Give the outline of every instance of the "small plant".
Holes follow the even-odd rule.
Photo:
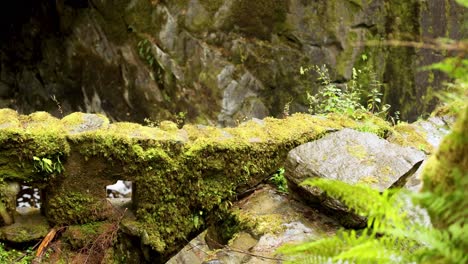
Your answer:
[[[138,53],[142,59],[144,59],[151,67],[155,63],[155,59],[152,53],[151,48],[151,44],[149,40],[148,39],[144,39],[144,40],[139,41],[137,45],[138,49]]]
[[[285,178],[284,173],[285,172],[284,168],[280,168],[271,176],[270,181],[271,183],[275,185],[278,191],[282,193],[288,193],[287,179]]]
[[[32,263],[34,256],[32,253],[32,249],[30,248],[26,249],[24,252],[12,249],[13,250],[10,250],[6,249],[4,244],[0,242],[0,263],[8,263],[25,264]]]
[[[307,91],[307,99],[309,103],[309,114],[319,114],[336,113],[345,114],[357,118],[356,112],[363,111],[371,112],[378,115],[385,116],[390,108],[387,104],[383,105],[381,99],[383,95],[381,91],[382,85],[377,79],[376,74],[372,72],[369,68],[365,68],[365,71],[353,68],[351,81],[341,87],[331,81],[328,69],[324,64],[322,67],[317,66],[304,68],[300,67],[300,74],[302,75],[313,69],[318,75],[317,81],[320,81],[321,87],[319,91],[315,96]],[[360,76],[365,73],[371,78],[369,85],[370,90],[366,101],[366,105],[362,105],[361,101],[364,96],[363,88],[360,82]]]
[[[158,127],[160,122],[151,120],[150,118],[144,118],[144,124],[149,127]]]
[[[47,174],[51,174],[58,173],[58,174],[62,173],[64,169],[59,157],[57,156],[56,160],[54,161],[48,158],[43,157],[41,158],[35,156],[33,157],[34,163],[34,167],[37,172],[43,172]]]
[[[292,98],[291,100],[286,103],[283,109],[283,117],[288,117],[290,114],[290,106],[293,100]]]
[[[178,127],[178,128],[182,128],[186,121],[187,117],[187,112],[181,112],[183,111],[179,112],[178,112],[175,117],[176,119],[176,123]]]
[[[60,103],[56,97],[57,96],[53,95],[50,97],[53,102],[57,105],[57,108],[59,112],[62,117],[64,116],[64,112]]]
[[[198,213],[199,214],[194,214],[192,217],[192,221],[195,228],[196,229],[197,229],[204,225],[203,211],[200,210]]]

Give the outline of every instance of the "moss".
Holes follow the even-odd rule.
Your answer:
[[[281,25],[285,22],[287,13],[289,8],[289,5],[288,1],[282,0],[260,0],[258,1],[238,0],[232,9],[232,17],[234,24],[238,26],[241,32],[248,36],[255,37],[262,39],[269,39],[271,34],[281,29]]]
[[[68,226],[66,230],[62,235],[63,240],[70,245],[72,249],[78,250],[90,245],[92,243],[97,239],[98,235],[105,233],[110,229],[113,228],[114,224],[107,222],[92,222],[86,224],[80,225],[76,225]]]
[[[390,123],[379,117],[367,112],[356,112],[354,119],[347,116],[333,113],[327,115],[327,119],[329,119],[338,122],[342,127],[346,127],[354,129],[358,131],[365,132],[373,133],[382,138],[385,138],[392,129],[392,127]]]
[[[384,95],[384,102],[392,106],[394,112],[396,108],[401,114],[401,119],[412,121],[420,114],[425,106],[421,98],[416,90],[416,85],[414,80],[415,72],[416,53],[414,48],[408,47],[387,47],[387,57],[385,65],[384,78],[383,82],[387,84]],[[385,33],[388,39],[408,40],[412,41],[415,36],[420,36],[419,15],[419,1],[413,0],[397,0],[393,1],[385,1],[385,9],[386,13],[385,20]]]
[[[423,175],[423,190],[432,192],[444,197],[450,197],[450,195],[463,194],[466,190],[466,180],[468,169],[468,142],[468,108],[466,104],[453,128],[451,132],[444,139],[441,143],[439,148],[436,154],[431,156],[424,168]],[[432,223],[437,227],[446,227],[457,221],[466,221],[466,208],[457,208],[458,203],[452,203],[453,208],[448,208],[446,211],[459,213],[463,218],[459,219],[430,211]],[[451,199],[456,200],[452,196]]]
[[[20,125],[19,117],[18,113],[14,110],[10,109],[6,108],[8,109],[0,109],[0,123],[1,127],[19,127]]]
[[[281,166],[289,150],[303,143],[317,139],[329,132],[345,127],[360,128],[367,122],[366,126],[388,126],[380,119],[368,115],[357,121],[343,116],[331,115],[327,117],[295,114],[285,119],[266,118],[261,121],[248,121],[235,128],[222,128],[187,125],[180,131],[173,122],[161,122],[161,127],[148,127],[126,122],[108,124],[105,118],[76,113],[57,121],[41,114],[31,118],[17,117],[24,122],[41,119],[44,123],[53,124],[54,128],[47,131],[40,122],[29,128],[10,128],[10,134],[1,133],[4,142],[8,142],[8,148],[0,153],[0,159],[9,157],[7,150],[13,151],[30,145],[23,146],[24,139],[33,142],[34,151],[50,155],[66,153],[65,173],[49,182],[48,196],[45,202],[45,210],[50,222],[61,224],[76,224],[87,223],[107,218],[110,214],[106,205],[103,187],[117,175],[123,175],[136,183],[133,200],[140,235],[145,244],[164,255],[173,253],[178,243],[201,227],[200,223],[211,221],[207,216],[214,217],[228,208],[235,193],[258,183]],[[257,233],[266,232],[267,226],[258,225]],[[21,177],[30,177],[23,172],[17,171]],[[87,129],[90,124],[97,124],[95,129]],[[256,219],[264,223],[274,219],[270,219]],[[387,130],[380,128],[375,131]]]
[[[347,145],[346,148],[347,152],[352,156],[356,157],[357,159],[364,160],[369,155],[365,148],[361,145]]]
[[[392,142],[396,143],[403,146],[408,146],[416,148],[421,150],[428,154],[433,153],[434,149],[431,144],[427,142],[425,133],[421,131],[415,126],[410,124],[404,123],[398,123],[392,131]]]
[[[223,4],[224,2],[224,0],[200,0],[200,2],[204,7],[206,10],[212,13],[216,12]]]
[[[379,183],[379,179],[374,176],[365,176],[361,178],[360,177],[359,183],[361,183],[371,185],[376,184],[374,183]]]
[[[16,243],[29,243],[33,241],[37,241],[46,236],[50,228],[46,221],[34,219],[26,223],[17,223],[7,226],[0,228],[0,240],[4,240]]]
[[[16,113],[8,109],[2,110],[0,120],[4,120],[9,119],[10,125],[0,128],[0,145],[2,145],[2,150],[0,153],[0,178],[7,180],[29,182],[45,183],[48,177],[42,173],[35,170],[33,158],[36,157],[43,158],[43,157],[55,160],[59,157],[66,157],[70,150],[66,137],[66,133],[59,120],[44,112],[40,112],[34,113],[28,116],[14,114]]]
[[[13,223],[13,217],[16,212],[16,195],[19,190],[19,185],[14,183],[9,184],[0,179],[0,226],[4,225],[8,225]]]
[[[232,242],[232,240],[236,238],[236,234],[243,232],[248,233],[258,238],[267,233],[279,233],[285,230],[285,228],[282,224],[283,220],[281,215],[275,214],[256,215],[248,212],[236,209],[225,213],[222,222],[216,224],[208,229],[207,237],[215,241],[220,245],[224,245]]]
[[[58,225],[67,224],[82,224],[105,219],[109,214],[109,207],[105,206],[106,202],[102,202],[96,201],[97,198],[86,194],[75,192],[71,192],[64,195],[54,197],[47,202],[48,212],[47,216],[50,221]]]
[[[340,75],[342,79],[343,77],[348,80],[350,80],[352,72],[351,73],[352,67],[349,62],[351,61],[355,61],[355,56],[357,55],[355,49],[356,49],[353,45],[349,45],[343,50],[344,51],[339,53],[337,60],[336,70],[339,75]],[[347,34],[345,43],[350,43],[348,44],[356,43],[359,41],[359,37],[357,33],[353,31],[351,31]]]
[[[169,132],[173,132],[178,131],[178,127],[176,123],[169,121],[162,121],[159,126],[160,129]]]

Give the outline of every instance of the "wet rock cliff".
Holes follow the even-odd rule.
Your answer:
[[[338,84],[351,80],[353,67],[371,69],[385,86],[385,102],[392,105],[393,111],[400,110],[402,118],[411,120],[434,107],[434,91],[441,88],[442,77],[438,72],[418,72],[418,67],[440,60],[443,54],[429,50],[378,45],[363,46],[358,43],[386,39],[421,41],[438,37],[463,38],[468,32],[462,23],[468,15],[452,0],[425,1],[351,0],[317,1],[279,0],[248,1],[244,0],[163,0],[101,1],[67,0],[45,1],[22,0],[6,4],[1,8],[0,59],[0,107],[10,107],[27,114],[41,109],[59,116],[75,111],[102,113],[117,121],[128,120],[142,122],[146,117],[152,120],[179,119],[215,124],[231,125],[250,117],[279,116],[287,104],[292,112],[307,110],[306,91],[316,92],[318,85],[315,74],[299,75],[299,67],[327,64],[331,70],[332,80]]]

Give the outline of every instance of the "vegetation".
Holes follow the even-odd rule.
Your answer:
[[[359,231],[341,231],[335,236],[320,240],[292,246],[285,246],[278,252],[290,256],[288,263],[344,263],[341,261],[349,261],[356,263],[467,263],[468,257],[465,253],[468,246],[467,239],[468,226],[465,225],[466,218],[458,218],[466,215],[468,203],[464,200],[460,200],[460,194],[444,194],[426,193],[416,197],[422,201],[426,200],[439,201],[433,208],[437,213],[450,214],[458,219],[449,228],[442,230],[433,228],[424,221],[424,214],[410,215],[407,211],[417,212],[421,210],[409,202],[410,194],[402,190],[398,191],[387,190],[382,194],[368,186],[359,184],[351,186],[342,182],[320,179],[307,180],[304,184],[318,187],[326,191],[328,195],[343,201],[357,212],[368,217],[367,229]],[[457,180],[464,181],[460,187],[467,188],[468,184],[467,178],[462,179],[461,174]],[[450,207],[455,203],[457,207]]]
[[[58,173],[58,174],[62,173],[64,169],[59,157],[58,155],[55,161],[54,161],[45,157],[41,158],[35,156],[33,157],[34,163],[34,168],[39,172],[43,172],[49,174]]]
[[[314,114],[322,114],[333,113],[344,114],[357,119],[361,117],[360,113],[367,111],[382,117],[386,117],[388,110],[390,106],[386,104],[382,104],[382,94],[381,90],[382,86],[371,69],[367,68],[363,69],[359,69],[353,68],[352,77],[351,81],[341,88],[331,80],[328,69],[325,64],[321,67],[317,66],[306,68],[300,68],[300,73],[303,74],[313,69],[318,75],[318,79],[321,83],[321,87],[317,94],[313,95],[307,92],[307,98],[309,102],[309,113]],[[365,90],[360,80],[360,75],[366,75],[370,77],[369,86]],[[368,90],[367,98],[363,101],[365,91]],[[363,60],[367,60],[367,57],[363,56]]]
[[[12,249],[7,249],[3,243],[0,243],[0,263],[8,263],[23,264],[27,264],[32,263],[32,261],[34,257],[31,249],[28,249],[24,252]]]
[[[285,170],[283,169],[285,168],[280,168],[271,176],[270,181],[271,183],[275,185],[278,191],[282,193],[288,193],[288,190],[287,181],[284,175]]]
[[[302,184],[318,187],[334,198],[339,199],[358,213],[368,217],[367,227],[360,231],[341,231],[335,236],[298,245],[286,245],[278,251],[287,256],[290,263],[459,263],[468,263],[468,224],[468,204],[465,193],[468,186],[468,166],[466,152],[468,130],[468,60],[461,58],[449,58],[428,68],[443,70],[456,81],[448,85],[449,90],[441,95],[446,102],[444,114],[450,113],[459,115],[451,133],[442,142],[437,154],[431,157],[423,172],[424,192],[419,194],[411,194],[403,190],[388,190],[381,193],[364,185],[351,186],[342,182],[319,179],[308,179]],[[319,111],[330,110],[344,112],[356,106],[349,103],[352,95],[348,92],[346,96],[325,81],[329,87],[324,90],[334,92],[330,95],[324,92],[318,96],[324,96],[336,106],[331,109],[318,105]],[[425,208],[431,217],[432,226],[428,221],[424,221],[424,214],[414,215],[409,214],[419,211],[418,206]],[[468,8],[468,1],[458,1],[464,4]]]

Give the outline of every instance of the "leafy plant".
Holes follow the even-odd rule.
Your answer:
[[[176,123],[178,127],[178,128],[182,128],[186,121],[187,117],[187,112],[181,112],[183,111],[179,112],[175,115]]]
[[[277,187],[278,191],[284,193],[288,193],[288,190],[287,181],[284,175],[285,170],[283,169],[285,168],[280,168],[271,176],[270,181],[273,184]]]
[[[203,211],[200,210],[197,214],[192,215],[192,221],[195,228],[196,229],[197,229],[204,225]]]
[[[58,174],[62,173],[64,169],[59,157],[57,156],[56,160],[54,161],[48,158],[43,157],[41,158],[35,156],[33,157],[34,163],[34,167],[37,172],[43,172],[47,174],[49,174],[58,173]]]
[[[11,249],[13,250],[7,250],[2,242],[1,244],[0,242],[0,263],[7,263],[26,264],[30,263],[33,261],[34,257],[30,248],[27,249],[23,252],[17,250]]]
[[[144,40],[139,41],[137,45],[138,49],[138,53],[142,59],[143,59],[149,64],[147,65],[153,66],[155,62],[155,59],[152,53],[151,48],[151,44],[149,40],[148,39],[144,39]]]
[[[381,91],[382,85],[377,79],[376,75],[368,68],[361,70],[353,68],[351,81],[341,87],[331,81],[328,69],[324,64],[322,67],[317,66],[306,68],[300,67],[300,73],[303,74],[313,69],[318,75],[317,79],[321,82],[321,87],[317,94],[313,95],[307,92],[307,99],[309,103],[309,113],[314,114],[339,113],[348,115],[354,117],[358,117],[355,112],[368,111],[378,115],[386,115],[390,106],[382,103],[381,99],[383,95]],[[365,73],[370,77],[369,88],[370,90],[365,104],[361,103],[365,91],[360,83],[360,75]]]

